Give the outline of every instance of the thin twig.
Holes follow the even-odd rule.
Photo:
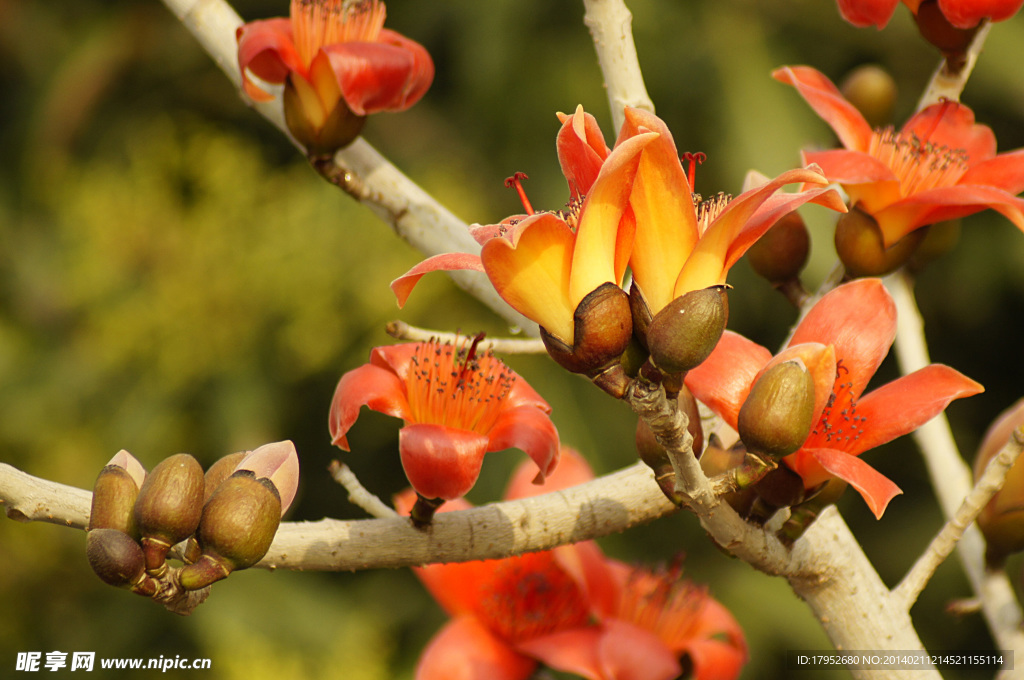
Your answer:
[[[615,129],[619,131],[624,120],[624,107],[628,106],[654,112],[654,105],[646,90],[631,30],[632,15],[622,0],[583,0],[585,8],[584,22],[591,33],[599,63],[604,79]]]
[[[1018,429],[996,457],[991,460],[972,491],[964,500],[954,517],[946,523],[925,551],[893,591],[893,596],[903,601],[905,608],[909,610],[937,568],[953,550],[967,528],[975,519],[988,502],[1002,486],[1008,472],[1024,449],[1024,432]]]
[[[391,518],[400,517],[399,513],[385,503],[378,497],[370,492],[363,486],[354,473],[346,464],[333,460],[327,469],[334,480],[346,489],[349,495],[349,501],[367,512],[370,516],[378,518]]]
[[[984,614],[989,628],[1001,649],[1013,650],[1024,654],[1024,634],[1021,630],[1022,610],[1006,575],[987,571],[984,564],[984,540],[975,524],[967,527],[957,546],[957,552],[973,590],[982,600]],[[912,433],[923,456],[929,477],[944,515],[948,519],[954,516],[971,489],[971,473],[957,448],[944,412]],[[901,372],[906,375],[924,367],[930,363],[921,317],[914,298],[908,273],[898,272],[885,278],[885,283],[897,306],[897,332],[894,349]]]
[[[387,323],[386,331],[391,337],[401,340],[410,340],[416,342],[427,342],[433,340],[437,340],[454,344],[466,336],[455,333],[445,332],[417,327],[399,320],[395,320]],[[482,351],[488,350],[501,354],[528,354],[545,353],[546,349],[541,339],[530,338],[485,338],[477,344],[477,348]]]
[[[954,74],[949,71],[947,59],[943,58],[918,102],[917,112],[944,99],[952,101],[959,101],[960,96],[972,72],[992,25],[990,21],[984,20],[976,32],[965,56],[966,60],[962,68]]]

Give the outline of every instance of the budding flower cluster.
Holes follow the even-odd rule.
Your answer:
[[[149,473],[128,451],[120,451],[100,473],[94,487],[87,539],[87,556],[91,567],[103,581],[167,603],[185,591],[200,590],[236,571],[256,564],[268,552],[282,516],[294,497],[298,478],[298,460],[293,444],[287,441],[264,445],[254,451],[235,453],[218,460],[205,474],[195,457],[181,452],[162,461]],[[166,560],[172,548],[183,541],[183,567],[171,567]]]

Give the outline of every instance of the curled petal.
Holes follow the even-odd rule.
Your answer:
[[[533,406],[522,406],[502,411],[488,435],[487,451],[497,451],[509,448],[518,448],[526,452],[539,468],[535,483],[542,483],[545,477],[553,472],[559,460],[559,439],[557,430],[547,414]]]
[[[845,148],[857,151],[866,151],[872,136],[872,129],[860,112],[846,100],[832,82],[820,72],[808,66],[782,67],[771,74],[776,80],[794,86],[802,97],[806,100],[819,116],[831,126]]]
[[[854,452],[858,453],[881,445],[895,438],[913,431],[943,411],[953,400],[981,393],[985,390],[980,384],[949,367],[941,364],[932,364],[882,386],[865,395],[857,404],[857,411],[868,426],[858,440]]]
[[[424,274],[435,271],[453,271],[457,270],[484,271],[482,262],[479,256],[467,253],[445,253],[430,257],[417,264],[404,274],[391,282],[390,286],[397,299],[399,308],[404,306],[413,289]]]
[[[463,496],[473,487],[478,477],[489,442],[487,437],[473,432],[439,425],[413,423],[401,429],[399,436],[399,445],[401,460],[407,477],[415,490],[426,498],[452,500]]]
[[[366,364],[346,373],[339,382],[332,400],[329,417],[329,426],[333,444],[344,450],[349,450],[346,434],[358,417],[359,409],[363,406],[390,416],[409,419],[409,407],[405,391],[405,383],[392,371],[370,364]]]
[[[381,31],[402,39],[403,44],[376,42],[345,42],[325,46],[322,50],[328,57],[344,99],[349,109],[357,115],[364,115],[385,111],[400,111],[409,108],[426,92],[433,78],[433,65],[425,49],[416,43],[390,31]]]
[[[890,501],[903,492],[893,482],[860,459],[843,451],[821,448],[823,449],[804,449],[793,456],[809,455],[828,473],[823,476],[816,476],[807,471],[797,470],[807,487],[814,486],[831,476],[844,480],[859,492],[876,518],[880,519]]]
[[[988,0],[980,1],[976,0],[968,2],[961,0],[939,0],[938,4],[942,13],[953,26],[962,29],[969,29],[975,27],[984,19],[996,22],[1003,21],[1012,17],[1021,9],[1022,0]]]
[[[824,185],[829,182],[813,167],[786,171],[766,183],[736,197],[711,224],[699,240],[675,282],[674,297],[702,288],[723,283],[730,268],[754,242],[770,228],[776,219],[812,199],[822,199],[817,193],[803,192],[783,195],[783,200],[770,205],[770,209],[759,210],[782,186],[791,183]]]
[[[452,620],[431,640],[420,659],[416,671],[415,680],[527,680],[536,668],[536,662],[515,651],[505,642],[496,637],[476,619],[470,616],[462,616]]]
[[[568,296],[570,271],[575,235],[563,220],[549,213],[539,213],[513,227],[507,239],[493,239],[484,244],[480,257],[486,272],[499,295],[515,309],[542,326],[550,333],[572,347],[573,339],[573,313],[575,309]]]
[[[589,193],[604,161],[610,153],[596,119],[583,111],[582,106],[578,106],[573,115],[559,114],[562,125],[556,140],[557,151],[562,171],[568,182],[571,195],[575,200]]]
[[[607,676],[603,675],[597,652],[601,637],[601,631],[595,627],[588,627],[561,631],[523,641],[517,644],[517,648],[524,653],[539,660],[549,667],[591,680],[605,680]]]
[[[283,83],[290,72],[298,72],[305,77],[306,69],[294,44],[290,18],[276,18],[251,22],[236,29],[236,38],[238,42],[238,61],[245,93],[257,101],[268,101],[274,97],[252,83],[248,75],[249,71],[266,82],[277,84]]]
[[[879,279],[860,279],[835,288],[815,304],[800,323],[789,344],[794,345],[807,342],[815,342],[833,345],[844,375],[840,380],[853,382],[853,399],[858,397],[887,354],[896,334],[896,306]]]

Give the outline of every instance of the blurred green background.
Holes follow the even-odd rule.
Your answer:
[[[207,465],[223,454],[288,437],[299,447],[304,479],[291,519],[361,517],[324,470],[334,455],[325,423],[337,377],[364,361],[371,346],[388,342],[382,326],[393,317],[428,327],[505,334],[502,322],[439,275],[425,279],[401,315],[386,284],[421,258],[364,209],[318,177],[280,134],[245,105],[199,46],[160,3],[134,0],[0,1],[0,459],[38,476],[86,488],[113,453],[125,447],[150,468],[167,455],[188,450]],[[17,651],[95,651],[99,657],[210,657],[209,678],[411,678],[419,652],[445,619],[408,570],[329,574],[245,571],[216,586],[208,602],[187,619],[100,583],[86,565],[82,532],[2,521],[0,531],[0,675],[11,675]],[[405,114],[374,116],[364,132],[370,142],[467,222],[492,223],[519,209],[502,178],[523,170],[533,205],[557,209],[568,199],[555,154],[556,113],[583,103],[613,140],[605,95],[579,1],[513,0],[390,1],[388,25],[424,43],[435,57],[438,77],[424,101]],[[788,2],[635,0],[633,29],[651,96],[682,150],[703,151],[710,157],[698,174],[697,191],[737,191],[748,168],[774,174],[797,165],[801,146],[834,144],[829,130],[792,91],[767,75],[780,64],[811,63],[836,81],[857,64],[876,61],[890,70],[900,84],[896,122],[905,120],[938,59],[901,8],[884,33],[843,24],[832,2],[793,0]],[[990,212],[965,220],[960,247],[921,275],[918,288],[934,357],[983,382],[988,392],[949,409],[958,440],[968,458],[991,418],[1021,395],[1021,323],[1024,313],[1024,240],[1006,219]],[[714,550],[693,518],[681,514],[602,541],[607,552],[626,561],[658,562],[685,552],[687,571],[733,611],[747,634],[753,656],[743,678],[786,678],[785,649],[828,649],[826,636],[784,584]],[[877,523],[857,496],[842,499],[841,508],[885,580],[895,584],[941,523],[918,454],[907,440],[870,453],[868,460],[906,490]],[[583,451],[600,473],[632,463],[632,413],[541,356],[508,359],[550,402],[564,442]],[[963,98],[996,133],[1003,151],[1024,145],[1024,21],[1020,17],[995,27]],[[952,618],[943,609],[969,592],[954,560],[943,566],[913,612],[926,645],[934,650],[989,649],[993,644],[980,617]],[[367,487],[385,497],[405,486],[395,449],[397,421],[366,413],[351,435],[350,463]],[[770,347],[778,346],[795,314],[742,263],[734,270],[731,326]],[[489,455],[473,501],[496,499],[521,453]],[[834,261],[827,214],[808,210],[816,250],[808,277],[820,281]],[[246,20],[285,14],[285,0],[241,0],[234,6]]]

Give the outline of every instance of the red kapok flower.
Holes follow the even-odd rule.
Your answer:
[[[502,298],[518,311],[540,325],[551,353],[567,369],[593,376],[624,352],[633,331],[627,296],[619,287],[625,272],[633,239],[633,225],[629,197],[641,150],[658,135],[641,131],[608,151],[595,120],[580,108],[571,116],[561,116],[563,123],[557,138],[558,156],[570,188],[571,199],[568,212],[535,212],[525,199],[526,215],[511,216],[498,225],[474,228],[474,234],[482,245],[480,257],[465,253],[449,253],[428,258],[391,284],[401,306],[422,274],[437,270],[472,269],[485,272]]]
[[[255,21],[237,28],[238,58],[245,93],[257,101],[267,101],[272,97],[250,79],[250,73],[268,83],[286,85],[285,111],[290,129],[312,151],[330,152],[347,144],[358,134],[366,115],[383,111],[402,111],[412,106],[423,96],[433,80],[434,66],[429,54],[421,45],[393,31],[383,28],[386,6],[378,0],[291,0],[290,17]]]
[[[840,211],[844,208],[836,192],[822,185],[829,183],[818,170],[812,167],[790,171],[756,186],[734,198],[721,194],[696,203],[691,195],[692,187],[667,126],[655,115],[642,110],[627,108],[619,144],[637,134],[657,132],[659,136],[642,150],[630,201],[636,219],[636,233],[629,261],[635,283],[653,317],[670,302],[688,292],[724,283],[731,267],[777,220],[807,202],[815,202]],[[776,193],[788,183],[814,184],[818,186],[796,194]]]
[[[433,342],[404,344],[373,348],[369,363],[346,373],[340,380],[331,404],[329,425],[334,445],[349,451],[346,434],[357,419],[361,406],[405,420],[399,436],[400,457],[409,482],[424,498],[451,500],[465,495],[477,481],[485,453],[514,447],[524,450],[538,466],[537,483],[551,473],[558,462],[559,436],[548,416],[551,408],[525,381],[490,353],[477,354],[475,341],[467,347]]]
[[[1020,10],[1024,0],[937,0],[936,4],[939,11],[952,26],[961,29],[970,29],[976,27],[984,18],[996,22],[1003,21],[1012,17]],[[884,28],[892,17],[899,0],[838,0],[839,9],[844,19],[855,26],[862,27],[873,25],[879,29]],[[934,0],[902,0],[916,16],[920,11],[921,5],[926,5]]]
[[[595,543],[590,541],[505,559],[420,567],[414,571],[452,618],[427,646],[417,667],[416,680],[527,680],[540,664],[595,680],[672,680],[684,672],[679,658],[686,654],[697,678],[701,680],[733,680],[747,658],[743,634],[728,611],[701,589],[680,578],[678,570],[655,571],[635,569],[605,557]],[[521,466],[509,486],[506,498],[513,499],[557,490],[592,479],[592,471],[576,452],[563,448],[562,463],[542,488],[528,484],[530,470]],[[410,493],[397,498],[398,508],[407,512],[413,501]],[[446,509],[469,506],[462,500]]]
[[[1015,196],[1024,190],[1024,149],[996,155],[996,140],[990,128],[975,123],[973,112],[961,103],[946,101],[928,107],[914,115],[899,131],[889,128],[873,131],[861,114],[824,75],[808,66],[781,67],[772,74],[777,80],[792,85],[836,133],[845,149],[803,153],[804,162],[818,164],[827,178],[842,185],[852,204],[876,220],[887,248],[919,227],[972,214],[987,208],[995,209],[1024,231],[1024,200]]]
[[[834,351],[834,361],[807,362],[815,378],[816,407],[813,430],[801,448],[784,458],[783,463],[802,477],[805,489],[812,490],[834,476],[856,488],[879,519],[891,499],[900,492],[896,485],[858,458],[864,452],[914,430],[942,411],[952,400],[983,392],[982,386],[946,365],[932,364],[863,395],[867,384],[888,352],[896,333],[896,307],[879,279],[862,279],[837,287],[818,301],[801,321],[784,353],[810,355],[822,348]],[[740,409],[757,377],[773,358],[770,351],[728,330],[708,359],[685,377],[691,392],[735,429]],[[823,382],[829,393],[817,393]],[[831,369],[832,375],[819,375]]]

